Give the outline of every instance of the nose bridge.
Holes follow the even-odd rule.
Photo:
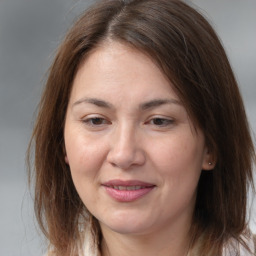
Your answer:
[[[124,122],[117,127],[116,136],[116,141],[118,148],[119,146],[121,151],[121,149],[125,150],[130,151],[134,149],[133,147],[137,144],[135,143],[136,135],[136,129],[132,123],[130,122]]]
[[[125,121],[117,125],[116,129],[113,131],[113,135],[111,139],[111,146],[108,158],[111,163],[116,166],[123,169],[128,169],[132,165],[139,165],[143,164],[144,160],[144,154],[141,145],[139,145],[139,130],[133,122]]]

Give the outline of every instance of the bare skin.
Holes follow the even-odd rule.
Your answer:
[[[70,166],[71,174],[77,191],[88,210],[98,219],[103,233],[102,252],[103,256],[139,256],[143,255],[152,256],[186,256],[189,243],[189,229],[195,204],[197,184],[202,170],[211,170],[215,165],[209,165],[213,158],[208,152],[203,133],[198,128],[196,133],[187,113],[169,82],[154,63],[147,56],[136,50],[116,42],[112,42],[104,45],[95,50],[82,64],[75,77],[67,112],[64,137],[67,155],[65,160]]]

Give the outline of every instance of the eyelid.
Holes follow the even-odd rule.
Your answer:
[[[146,122],[146,124],[150,124],[153,121],[159,119],[157,120],[162,120],[162,121],[166,123],[164,124],[160,125],[162,124],[156,125],[158,124],[151,124],[158,127],[167,127],[173,125],[173,124],[175,121],[175,119],[173,118],[168,117],[164,116],[156,115],[158,116],[152,116],[149,118],[148,119]]]
[[[111,122],[105,117],[101,115],[97,114],[92,114],[88,115],[82,118],[81,121],[86,125],[93,127],[99,127],[103,126],[107,124],[111,124]],[[90,123],[94,120],[95,120],[97,119],[101,120],[104,122],[100,124],[96,124]]]

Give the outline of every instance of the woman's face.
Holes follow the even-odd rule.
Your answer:
[[[209,161],[210,156],[207,151],[203,134],[200,129],[194,130],[186,111],[169,82],[154,63],[143,53],[118,43],[111,42],[93,51],[80,67],[76,74],[66,115],[65,130],[66,161],[69,165],[76,189],[86,207],[98,220],[103,230],[110,230],[127,234],[145,234],[159,230],[163,227],[177,230],[190,224],[195,202],[197,185],[202,169],[210,169]]]

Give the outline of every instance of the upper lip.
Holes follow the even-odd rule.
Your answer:
[[[154,184],[138,180],[125,180],[113,179],[115,180],[110,180],[106,182],[105,182],[101,185],[108,186],[137,186],[150,187],[155,186]]]

